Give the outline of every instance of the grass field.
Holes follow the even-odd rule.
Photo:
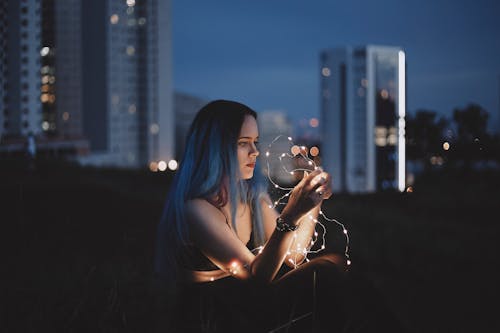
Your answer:
[[[151,283],[155,228],[160,216],[172,174],[134,171],[89,169],[51,164],[44,164],[31,171],[12,167],[0,166],[0,186],[2,251],[4,255],[0,331],[8,332],[152,332],[158,306]],[[498,309],[500,270],[500,227],[498,218],[500,177],[498,172],[469,173],[454,171],[442,171],[417,179],[413,193],[384,193],[365,195],[335,195],[322,207],[328,216],[336,218],[346,226],[350,235],[350,253],[353,265],[376,286],[380,294],[411,332],[498,332],[500,328]]]

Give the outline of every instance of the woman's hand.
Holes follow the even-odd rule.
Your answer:
[[[282,212],[281,216],[286,220],[295,223],[305,214],[315,207],[321,204],[324,199],[328,199],[332,194],[331,187],[331,178],[329,174],[324,172],[320,167],[309,174],[305,173],[303,179],[295,186],[290,195],[289,200]]]

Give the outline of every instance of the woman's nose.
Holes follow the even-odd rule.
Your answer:
[[[255,144],[252,144],[252,149],[250,153],[250,155],[253,155],[258,156],[260,154]]]

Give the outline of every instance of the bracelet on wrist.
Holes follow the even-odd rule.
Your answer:
[[[288,223],[280,216],[276,219],[276,230],[283,232],[295,231],[298,227],[297,225],[293,225]]]

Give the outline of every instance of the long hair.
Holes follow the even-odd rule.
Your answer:
[[[262,220],[260,196],[263,192],[258,176],[248,180],[242,180],[237,157],[237,142],[245,116],[249,115],[257,119],[257,113],[245,105],[237,102],[225,100],[216,100],[207,104],[199,110],[193,121],[187,134],[184,154],[178,170],[173,179],[157,231],[157,237],[155,267],[156,274],[168,281],[175,281],[177,277],[177,269],[179,264],[180,254],[184,247],[189,244],[189,233],[188,226],[185,220],[185,203],[189,200],[199,198],[206,199],[218,208],[230,202],[233,227],[236,231],[235,218],[237,203],[242,202],[250,205],[252,213],[252,226],[254,240],[256,245],[261,245],[265,242]],[[228,180],[228,186],[224,186],[224,179]]]

